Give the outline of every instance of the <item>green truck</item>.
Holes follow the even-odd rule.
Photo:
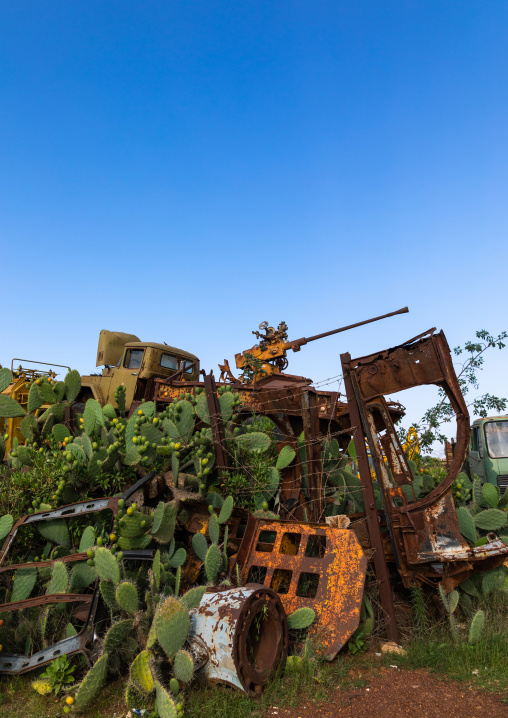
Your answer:
[[[468,457],[469,461],[469,467],[471,478],[475,473],[482,482],[488,482],[498,486],[502,495],[508,486],[508,415],[495,417],[488,417],[475,420],[472,425]]]

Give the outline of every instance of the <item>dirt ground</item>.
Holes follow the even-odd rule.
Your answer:
[[[463,687],[455,681],[441,681],[433,677],[425,670],[402,670],[391,668],[380,668],[378,675],[370,679],[368,686],[347,691],[339,690],[325,703],[304,703],[297,709],[279,709],[274,705],[266,714],[266,718],[436,718],[508,718],[508,704],[501,701],[501,697],[494,694]]]

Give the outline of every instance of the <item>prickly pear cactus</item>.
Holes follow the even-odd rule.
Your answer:
[[[141,692],[145,694],[148,694],[155,690],[155,684],[150,665],[150,653],[148,650],[144,650],[136,657],[131,666],[130,673],[130,679],[133,685]]]
[[[187,638],[190,626],[190,619],[187,609],[176,598],[169,596],[159,608],[154,619],[155,632],[158,641],[168,657],[172,659],[184,644]]]
[[[138,609],[138,596],[136,587],[131,583],[124,581],[117,586],[115,596],[118,606],[128,614],[133,615]]]
[[[75,697],[74,707],[76,711],[80,712],[85,710],[97,699],[101,692],[106,681],[108,669],[108,661],[109,655],[104,653],[85,676],[79,687]]]
[[[194,663],[192,657],[188,651],[180,650],[175,655],[173,667],[174,673],[177,680],[186,683],[190,682],[192,680],[194,673]]]

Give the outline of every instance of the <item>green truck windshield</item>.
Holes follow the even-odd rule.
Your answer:
[[[498,422],[489,422],[485,424],[485,433],[488,452],[490,457],[495,459],[508,458],[508,421],[500,421]]]

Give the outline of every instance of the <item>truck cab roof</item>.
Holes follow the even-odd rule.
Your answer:
[[[198,357],[189,352],[164,344],[152,342],[145,342],[138,341],[134,342],[129,342],[125,344],[125,348],[154,348],[162,351],[168,353],[175,354],[176,356],[196,361],[200,361]]]

